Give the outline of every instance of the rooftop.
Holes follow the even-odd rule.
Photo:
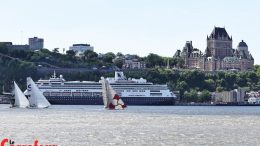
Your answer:
[[[213,31],[212,32],[208,38],[209,39],[220,39],[225,38],[229,40],[233,40],[232,39],[228,34],[225,28],[218,27],[214,27]]]
[[[73,44],[73,46],[90,46],[90,44]]]
[[[246,43],[245,43],[243,39],[239,44],[238,47],[248,47]]]

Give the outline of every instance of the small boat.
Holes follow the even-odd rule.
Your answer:
[[[102,77],[101,79],[102,85],[102,93],[104,106],[106,109],[115,110],[121,110],[126,108],[126,106],[123,101],[120,97],[108,82],[107,80]]]
[[[48,101],[43,94],[39,89],[32,79],[29,76],[27,79],[27,89],[26,94],[27,94],[29,98],[30,108],[47,108],[52,105]]]
[[[14,96],[14,100],[15,100],[13,105],[12,107],[22,108],[26,108],[29,107],[29,102],[25,95],[24,94],[21,90],[16,83],[15,81],[14,84],[14,91],[13,89]]]

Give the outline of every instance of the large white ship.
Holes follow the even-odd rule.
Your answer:
[[[45,96],[51,104],[57,104],[80,105],[103,105],[102,94],[102,86],[101,82],[87,81],[66,81],[61,74],[58,78],[55,74],[48,80],[39,80],[36,83]],[[115,72],[115,78],[105,78],[117,93],[127,105],[173,105],[176,97],[168,88],[167,85],[156,85],[152,83],[148,82],[144,78],[137,79],[131,78],[127,79],[122,72]]]

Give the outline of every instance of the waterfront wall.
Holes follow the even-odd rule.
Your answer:
[[[6,97],[8,96],[0,95],[0,104],[9,104],[10,102],[10,98]]]

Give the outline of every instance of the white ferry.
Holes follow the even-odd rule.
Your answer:
[[[87,81],[65,81],[62,75],[57,78],[54,71],[54,75],[48,80],[38,80],[37,84],[39,89],[43,92],[43,94],[48,100],[52,104],[78,105],[103,105],[102,94],[102,87],[101,82]],[[176,96],[168,89],[167,85],[155,85],[152,83],[145,81],[147,80],[142,78],[138,79],[128,79],[124,76],[123,72],[115,72],[115,78],[105,78],[117,93],[127,105],[174,105],[175,100]]]

